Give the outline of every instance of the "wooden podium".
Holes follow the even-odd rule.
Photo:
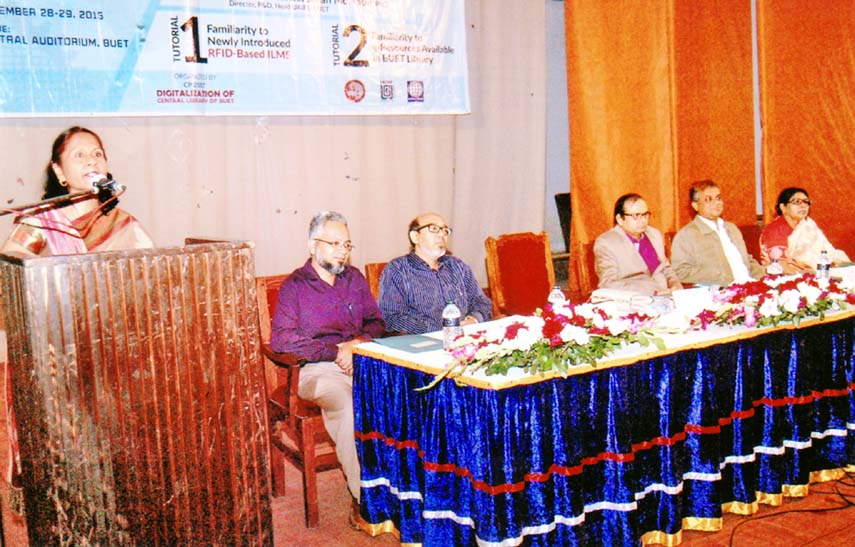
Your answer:
[[[211,243],[179,247],[26,259],[0,256],[12,392],[21,455],[23,496],[30,546],[273,546],[270,496],[269,437],[263,369],[260,358],[252,243]]]

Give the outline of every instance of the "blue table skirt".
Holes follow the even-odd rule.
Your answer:
[[[855,461],[855,357],[855,318],[798,329],[775,331],[749,339],[682,352],[629,365],[497,391],[457,385],[447,379],[428,392],[413,391],[429,382],[432,376],[364,356],[357,356],[354,390],[357,447],[362,467],[362,513],[376,533],[398,529],[402,543],[430,546],[573,546],[580,545],[629,546],[658,542],[673,546],[681,541],[681,529],[719,530],[723,512],[752,513],[759,503],[779,504],[784,496],[806,495],[809,482],[836,478]]]

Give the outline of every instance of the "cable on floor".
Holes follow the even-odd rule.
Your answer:
[[[829,495],[836,495],[842,503],[838,505],[813,509],[793,509],[781,511],[759,516],[751,517],[736,524],[731,531],[729,543],[730,547],[736,547],[734,542],[736,533],[739,528],[746,524],[757,521],[788,514],[805,513],[827,513],[849,509],[855,506],[855,493],[845,493],[841,491],[841,486],[855,488],[855,473],[846,472],[846,476],[835,482],[832,487],[832,491],[824,491],[820,489],[811,489],[810,494]]]

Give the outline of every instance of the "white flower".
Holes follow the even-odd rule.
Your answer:
[[[532,333],[536,333],[539,335],[542,331],[543,327],[545,323],[544,319],[539,316],[533,315],[524,317],[523,320],[528,330]]]
[[[766,285],[774,288],[785,282],[795,279],[798,275],[789,274],[791,275],[785,275],[775,276],[774,278],[766,277],[763,278],[763,281]]]
[[[496,344],[492,344],[480,348],[476,351],[473,358],[476,360],[481,360],[489,357],[495,354],[502,353],[504,350],[503,346]]]
[[[630,328],[631,322],[623,318],[611,318],[605,321],[605,326],[609,332],[613,336],[617,336],[626,331]]]
[[[565,343],[573,342],[579,345],[587,345],[590,341],[590,337],[588,333],[584,328],[571,325],[568,324],[564,326],[560,334],[561,339]]]
[[[814,305],[817,301],[822,293],[821,289],[815,286],[808,284],[804,282],[799,282],[797,287],[801,295],[805,297],[808,305]]]
[[[596,309],[594,305],[589,303],[584,303],[579,305],[575,306],[575,314],[584,318],[588,320],[592,320],[596,317],[599,317],[599,314],[594,310]]]
[[[517,350],[527,350],[542,339],[542,330],[544,321],[541,318],[533,316],[524,320],[526,326],[518,330],[514,339],[502,341],[502,345],[510,351]]]
[[[780,314],[780,310],[778,306],[777,299],[773,298],[767,298],[763,303],[758,310],[761,316],[766,318],[773,317]]]
[[[789,289],[782,292],[779,298],[781,307],[788,312],[794,314],[798,312],[800,308],[800,301],[801,295],[797,290]]]
[[[845,293],[833,292],[829,292],[827,296],[828,299],[834,301],[841,301],[845,300],[847,295]]]

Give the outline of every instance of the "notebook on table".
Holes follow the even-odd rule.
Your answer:
[[[397,336],[375,339],[373,341],[384,346],[411,353],[419,353],[442,349],[444,340],[422,334],[409,335]]]

